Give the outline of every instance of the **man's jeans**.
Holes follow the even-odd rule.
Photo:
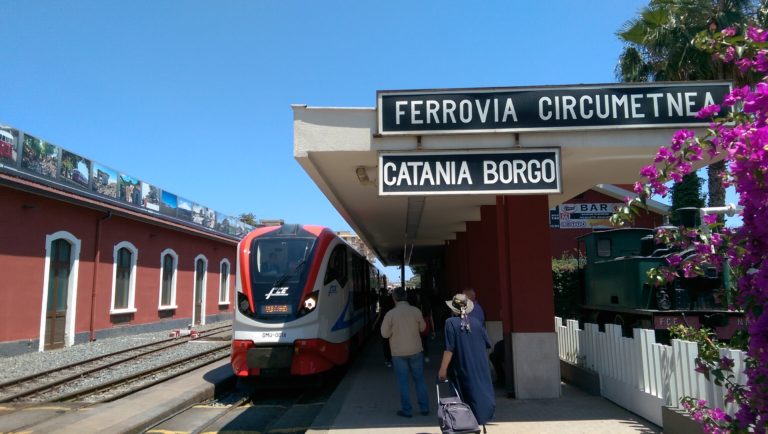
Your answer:
[[[424,376],[424,368],[423,353],[420,352],[414,355],[402,357],[394,356],[392,357],[394,369],[397,377],[401,400],[401,409],[405,414],[412,415],[412,408],[410,398],[409,375],[409,371],[414,381],[416,388],[418,404],[421,412],[424,413],[429,411],[429,404]]]

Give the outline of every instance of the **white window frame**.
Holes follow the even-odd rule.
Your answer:
[[[137,312],[135,305],[135,294],[137,267],[137,263],[139,251],[133,244],[127,241],[122,241],[114,246],[113,253],[113,270],[110,309],[110,315],[133,313]],[[128,307],[125,308],[115,309],[114,305],[116,290],[117,257],[118,251],[122,248],[126,248],[132,253],[131,258],[131,273],[129,283],[129,288]]]
[[[194,324],[194,318],[196,298],[196,294],[195,287],[197,279],[197,269],[196,265],[198,260],[201,259],[204,261],[204,268],[202,282],[202,289],[201,312],[200,325],[205,325],[205,320],[206,302],[207,298],[206,294],[207,290],[207,282],[208,266],[209,262],[205,255],[200,254],[193,260],[193,279],[194,277],[192,288],[192,321]]]
[[[72,247],[70,258],[70,267],[71,271],[69,276],[67,302],[67,312],[65,320],[65,346],[68,347],[74,345],[75,335],[76,304],[79,261],[79,257],[81,249],[81,241],[68,231],[59,231],[52,234],[46,235],[45,246],[45,258],[44,269],[41,312],[40,321],[40,333],[38,351],[43,353],[45,344],[45,333],[47,305],[52,243],[59,239],[63,239],[70,243]]]
[[[230,277],[232,270],[230,261],[226,257],[220,261],[219,268],[219,305],[230,305],[230,298],[229,294],[230,290]],[[225,284],[224,299],[222,299],[221,270],[222,266],[226,263],[227,265],[227,274],[225,280]]]
[[[178,308],[176,301],[178,266],[178,254],[172,249],[168,248],[161,252],[160,257],[160,268],[159,287],[158,310],[174,310]],[[164,257],[167,255],[171,255],[173,259],[173,265],[171,281],[171,290],[170,305],[162,305],[163,279],[163,275]]]

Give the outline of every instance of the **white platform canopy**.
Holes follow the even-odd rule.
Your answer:
[[[379,195],[379,154],[383,152],[422,152],[449,151],[458,154],[481,150],[498,152],[542,148],[559,148],[560,192],[548,196],[551,208],[599,184],[631,184],[639,180],[639,169],[651,162],[659,147],[669,144],[673,133],[683,125],[707,125],[694,116],[700,107],[721,100],[732,86],[726,82],[672,82],[664,83],[552,86],[525,88],[449,89],[403,91],[378,91],[377,108],[337,108],[294,105],[294,156],[343,217],[361,238],[379,257],[384,265],[421,264],[464,229],[466,222],[480,220],[480,206],[496,204],[495,194],[433,195]],[[530,219],[549,217],[531,214]]]
[[[402,263],[405,251],[412,264],[422,263],[448,240],[455,239],[456,233],[465,231],[465,222],[480,220],[480,206],[496,204],[494,195],[426,196],[378,196],[378,152],[385,151],[506,149],[560,146],[563,193],[549,195],[550,206],[555,206],[599,184],[631,184],[639,179],[639,170],[650,162],[660,146],[668,144],[676,128],[669,128],[511,133],[376,137],[376,110],[372,108],[329,108],[294,105],[294,157],[362,240],[374,250],[384,265],[398,265]]]

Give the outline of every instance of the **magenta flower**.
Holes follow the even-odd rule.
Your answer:
[[[673,137],[672,142],[672,151],[679,151],[685,141],[696,136],[693,131],[683,129],[676,132]]]
[[[679,265],[682,261],[682,257],[680,255],[674,254],[673,255],[669,255],[666,259],[667,263],[671,266],[675,267]]]
[[[723,62],[728,63],[732,62],[734,59],[736,54],[735,50],[736,49],[732,47],[728,47],[725,52],[721,57]]]
[[[727,357],[728,356],[723,356],[720,360],[720,367],[725,370],[731,370],[734,366],[734,360]]]
[[[699,243],[700,244],[696,244],[695,249],[697,253],[706,255],[715,253],[714,252],[712,246],[707,244]]]
[[[723,410],[719,408],[716,408],[712,410],[710,417],[716,422],[724,421],[725,419],[726,414]]]
[[[760,50],[757,55],[753,63],[754,68],[759,72],[764,73],[768,70],[768,60],[766,54],[766,50]]]
[[[658,176],[658,172],[656,167],[653,165],[650,165],[643,167],[640,172],[640,175],[649,178],[654,178]]]
[[[703,119],[711,117],[719,113],[721,109],[720,105],[714,104],[704,107],[696,113],[696,118]]]
[[[688,152],[689,150],[690,154],[688,158],[692,161],[698,161],[703,159],[701,155],[702,154],[702,150],[700,146],[696,144],[692,144],[688,147]]]
[[[671,157],[674,158],[672,152],[670,152],[670,150],[665,147],[661,147],[657,153],[655,159],[654,158],[654,163],[658,163],[667,160]]]
[[[755,42],[765,42],[768,38],[768,33],[766,30],[750,26],[749,26],[746,33],[746,37],[751,40]]]
[[[735,88],[729,93],[725,97],[722,104],[725,106],[733,106],[737,102],[744,99],[744,96],[750,92],[749,86],[745,86],[741,88]]]
[[[722,30],[721,34],[726,37],[731,37],[735,35],[736,33],[736,29],[733,27],[727,27]]]
[[[752,60],[747,58],[742,58],[736,62],[736,64],[739,69],[742,73],[746,73],[748,71],[752,68],[753,64]]]
[[[692,164],[687,162],[682,162],[678,165],[678,169],[683,175],[690,173],[692,170]]]
[[[746,95],[744,99],[744,107],[743,109],[745,113],[754,113],[768,109],[768,84],[762,82],[757,84],[755,91]]]
[[[718,218],[716,214],[707,214],[702,217],[703,222],[708,225],[714,224],[717,222],[717,218]]]

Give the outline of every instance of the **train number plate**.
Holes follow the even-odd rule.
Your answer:
[[[677,325],[687,325],[698,329],[701,325],[698,317],[693,315],[684,317],[681,315],[654,315],[654,329],[660,330],[664,330],[672,326]]]
[[[260,336],[265,339],[276,339],[285,338],[286,336],[286,332],[282,331],[274,331],[272,332],[262,332],[261,331]]]

